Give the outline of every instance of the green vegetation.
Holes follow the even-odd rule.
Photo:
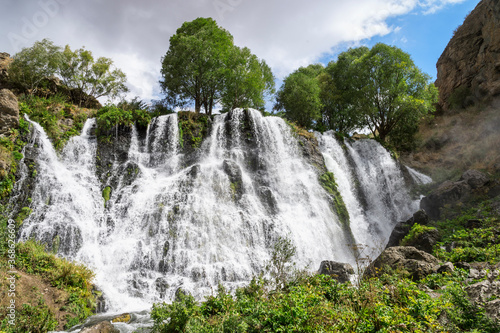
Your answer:
[[[27,114],[31,120],[35,121],[41,125],[44,129],[56,150],[61,150],[69,139],[80,134],[87,118],[93,116],[93,111],[88,109],[77,107],[67,102],[65,97],[58,95],[47,98],[43,98],[35,96],[26,96],[20,99],[19,106],[21,115]]]
[[[187,143],[192,148],[200,148],[203,138],[208,134],[209,116],[205,114],[202,114],[185,111],[178,112],[179,140],[180,145],[183,149]]]
[[[426,232],[432,230],[436,230],[436,228],[422,225],[415,223],[412,227],[409,232],[403,239],[400,244],[401,246],[405,246],[415,240],[421,235]]]
[[[106,204],[110,199],[111,192],[111,188],[110,186],[106,186],[103,190],[102,192],[102,196],[105,202],[105,206]]]
[[[42,39],[44,40],[35,42],[33,46],[29,48],[24,48],[13,57],[14,59],[9,68],[9,79],[27,91],[31,95],[35,94],[38,90],[44,79],[54,76],[57,73],[60,61],[60,47],[54,45],[53,42],[47,39]]]
[[[15,183],[15,175],[18,163],[23,157],[22,150],[26,143],[22,139],[23,136],[29,132],[28,127],[29,123],[23,119],[25,118],[20,118],[19,123],[19,129],[16,129],[11,132],[10,136],[4,137],[0,137],[0,161],[5,165],[5,169],[0,169],[0,201],[10,195]]]
[[[45,332],[56,329],[59,320],[67,323],[67,328],[81,322],[93,313],[96,305],[96,297],[92,293],[92,281],[94,274],[85,266],[69,262],[48,252],[45,246],[32,240],[16,243],[15,248],[16,259],[15,257],[16,270],[38,277],[43,281],[63,291],[68,294],[67,299],[63,299],[60,305],[61,309],[70,313],[64,318],[56,318],[53,309],[49,308],[42,298],[29,300],[23,299],[26,303],[18,306],[16,312],[16,326],[9,325],[6,316],[6,307],[0,307],[0,318],[5,318],[0,323],[0,330],[10,333],[33,332]],[[6,210],[5,206],[0,206],[0,272],[8,272],[8,251],[9,247],[8,238],[8,220],[5,214]],[[18,275],[16,285],[20,290],[24,279]],[[20,302],[22,298],[17,300]]]
[[[303,275],[281,289],[269,290],[266,286],[268,282],[261,278],[254,278],[248,286],[237,290],[233,295],[220,286],[215,295],[209,297],[199,305],[192,296],[180,293],[172,304],[154,304],[151,316],[155,322],[153,332],[446,332],[497,332],[499,327],[486,317],[482,310],[468,301],[463,290],[464,277],[468,274],[461,270],[449,275],[433,274],[426,279],[416,283],[399,275],[385,275],[380,278],[361,281],[359,285],[341,284],[331,277],[323,275],[308,276]],[[424,290],[429,285],[435,285],[436,297],[432,297]]]
[[[129,89],[125,86],[126,76],[121,70],[113,68],[113,61],[109,58],[101,57],[95,60],[91,52],[83,48],[72,52],[68,45],[63,51],[61,47],[54,45],[52,41],[46,39],[35,42],[33,46],[25,48],[13,56],[13,61],[9,68],[9,79],[14,83],[23,88],[30,95],[35,95],[46,80],[58,75],[67,87],[77,89],[96,98],[104,96],[115,97]]]
[[[213,107],[218,103],[222,103],[223,107],[227,110],[237,107],[244,107],[263,108],[265,93],[272,93],[274,88],[274,78],[270,69],[264,61],[259,59],[246,48],[240,49],[233,44],[233,37],[229,32],[222,28],[211,18],[198,18],[190,22],[185,22],[170,39],[169,49],[163,58],[161,73],[163,78],[161,85],[169,104],[175,107],[181,107],[194,102],[195,110],[198,114],[203,106],[206,114],[211,115]]]
[[[379,43],[370,49],[363,47],[348,50],[340,54],[337,62],[332,62],[325,68],[321,65],[312,65],[300,68],[285,78],[282,86],[277,94],[275,109],[284,112],[284,116],[304,127],[317,129],[321,131],[333,130],[347,133],[360,128],[368,127],[374,137],[384,144],[388,143],[401,150],[414,148],[414,137],[421,119],[434,109],[433,105],[437,100],[437,90],[433,84],[429,84],[430,77],[419,70],[415,65],[408,54],[398,48]]]
[[[491,206],[493,201],[485,201],[472,208],[466,209],[459,217],[436,222],[434,223],[442,234],[441,242],[434,252],[434,255],[441,260],[454,262],[487,262],[491,264],[495,264],[500,262],[500,223],[498,215]]]
[[[129,127],[134,123],[140,127],[147,127],[151,119],[151,114],[145,110],[125,110],[121,109],[115,105],[109,104],[98,110],[96,114],[97,120],[97,135],[100,136],[108,134],[109,131],[116,126],[125,126]]]
[[[70,88],[75,88],[87,94],[96,98],[105,96],[113,98],[129,90],[125,85],[126,79],[126,75],[119,69],[113,68],[113,61],[109,58],[99,57],[96,61],[92,55],[92,52],[82,48],[73,52],[67,44],[65,48],[59,55],[60,59],[58,73],[61,77],[64,84]]]
[[[319,74],[323,71],[322,65],[311,65],[307,67],[302,67],[286,77],[280,90],[277,92],[275,110],[283,111],[286,118],[305,128],[311,128],[316,120],[320,118],[321,112],[320,88],[318,78]]]
[[[334,175],[331,172],[327,172],[319,177],[320,183],[323,187],[332,197],[337,215],[341,223],[345,225],[349,225],[349,215],[346,207],[342,197],[338,190]]]

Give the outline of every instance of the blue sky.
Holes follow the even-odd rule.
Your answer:
[[[463,21],[465,17],[477,4],[480,0],[311,0],[170,0],[166,1],[148,0],[35,0],[31,1],[1,0],[3,5],[0,14],[0,52],[16,53],[23,47],[30,46],[37,40],[49,38],[57,45],[63,46],[69,44],[73,50],[84,46],[98,57],[103,56],[113,59],[116,66],[126,72],[130,91],[128,98],[138,96],[144,100],[161,97],[159,86],[161,59],[168,49],[168,40],[183,23],[199,17],[212,17],[233,35],[235,44],[248,47],[258,56],[269,64],[277,78],[278,89],[282,79],[299,67],[319,62],[327,63],[350,46],[366,45],[371,46],[378,42],[396,45],[411,55],[417,66],[436,79],[435,65],[455,30]]]

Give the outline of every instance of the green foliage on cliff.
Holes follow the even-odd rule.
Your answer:
[[[97,122],[97,127],[98,135],[106,133],[116,126],[125,126],[129,127],[134,123],[138,126],[143,127],[147,127],[147,126],[151,120],[151,114],[145,110],[124,110],[114,105],[110,104],[98,110],[96,114]]]
[[[77,107],[67,102],[65,97],[57,95],[49,98],[43,98],[35,96],[26,96],[20,99],[19,106],[21,116],[25,114],[32,120],[40,124],[44,129],[56,150],[61,150],[71,137],[79,135],[88,117],[92,116],[95,111]]]
[[[433,230],[437,229],[435,227],[431,227],[415,223],[412,227],[407,235],[402,239],[400,244],[401,246],[405,246],[416,239],[422,234],[427,231]]]
[[[333,173],[327,172],[319,177],[320,183],[323,187],[332,197],[337,215],[341,223],[345,225],[349,225],[349,215],[346,207],[342,197],[338,189]]]
[[[186,111],[179,111],[178,114],[179,138],[179,142],[181,147],[183,148],[187,145],[194,148],[200,148],[203,140],[208,134],[210,116],[206,114],[202,114]]]
[[[19,161],[23,158],[22,151],[23,147],[27,144],[23,141],[22,137],[28,133],[28,123],[22,118],[19,119],[19,128],[12,131],[10,136],[0,138],[0,162],[4,165],[6,169],[0,169],[0,200],[5,199],[11,192],[15,183],[15,175]]]

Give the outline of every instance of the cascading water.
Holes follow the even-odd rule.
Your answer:
[[[135,127],[130,134],[130,143],[126,160],[116,158],[109,162],[112,175],[104,181],[96,176],[97,144],[95,136],[91,135],[95,120],[88,120],[80,136],[72,139],[58,157],[40,126],[33,122],[37,132],[39,175],[32,197],[33,212],[23,225],[21,240],[33,236],[58,249],[60,254],[85,263],[95,271],[97,283],[105,293],[110,311],[137,310],[150,307],[152,302],[172,299],[177,289],[181,288],[198,297],[210,294],[219,282],[230,288],[242,285],[261,272],[270,256],[274,242],[280,237],[288,237],[297,247],[296,263],[301,267],[317,268],[320,261],[326,259],[354,263],[352,252],[346,245],[349,241],[333,210],[327,192],[319,185],[317,172],[302,156],[299,144],[284,121],[275,117],[264,117],[256,110],[235,110],[227,114],[216,116],[211,124],[210,135],[188,159],[181,145],[177,114],[154,118],[144,136]],[[109,187],[109,201],[105,202],[102,189]]]
[[[408,171],[414,182],[418,185],[423,185],[428,184],[432,182],[432,178],[426,175],[421,173],[414,169],[410,167],[406,166],[406,168]]]
[[[350,216],[351,228],[356,242],[364,248],[364,254],[372,259],[382,251],[396,222],[407,220],[418,208],[418,202],[411,199],[405,186],[404,179],[400,169],[387,150],[374,140],[367,139],[350,142],[346,140],[341,144],[345,145],[345,150],[334,136],[334,132],[330,131],[323,134],[316,133],[320,149],[325,159],[326,166],[336,177],[339,191],[342,196]]]

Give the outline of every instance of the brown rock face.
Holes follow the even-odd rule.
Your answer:
[[[482,0],[465,20],[462,26],[457,29],[437,63],[437,79],[435,83],[440,92],[439,103],[445,112],[454,107],[464,107],[500,94],[500,2],[496,0]]]
[[[10,90],[6,89],[1,89],[0,92],[0,136],[9,134],[10,129],[18,127],[19,123],[19,113],[18,102],[17,98]]]
[[[8,67],[12,59],[8,53],[4,53],[0,52],[0,89],[6,87],[6,82],[8,78]]]

